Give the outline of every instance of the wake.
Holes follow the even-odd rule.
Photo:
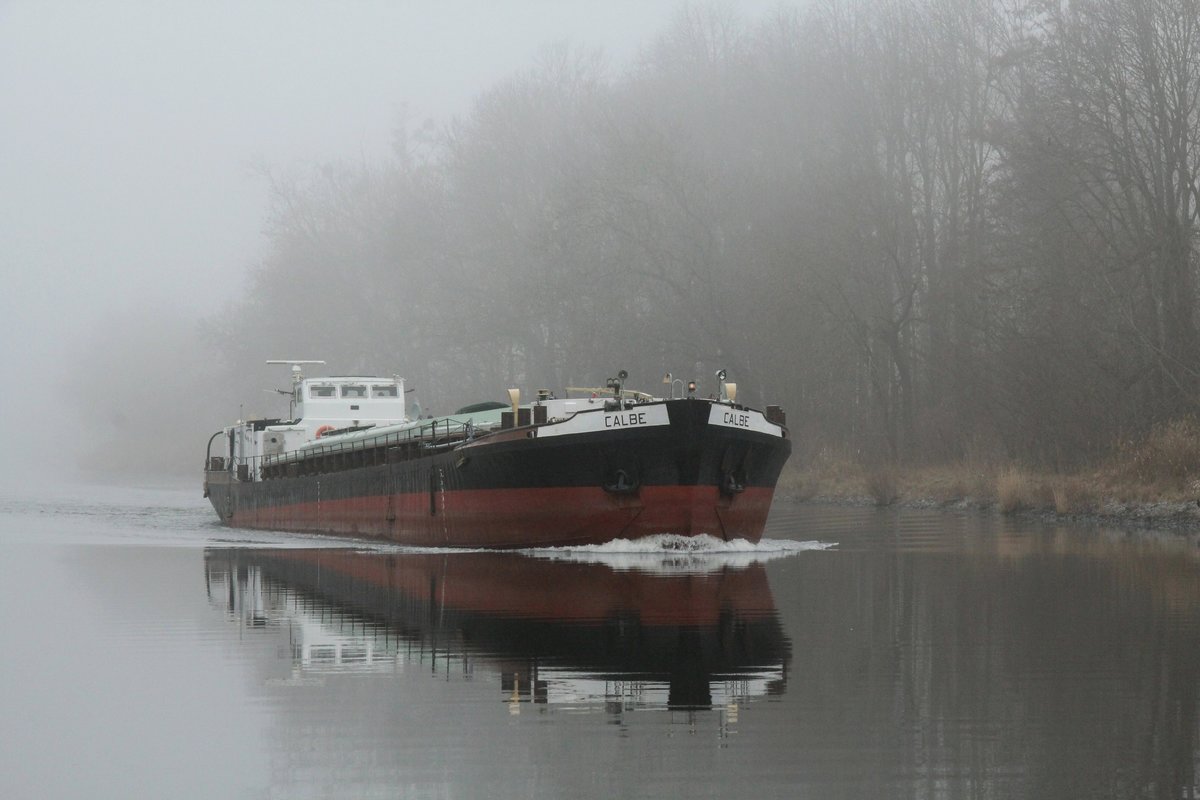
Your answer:
[[[835,547],[836,543],[816,541],[797,541],[782,539],[764,539],[755,544],[741,538],[727,541],[708,535],[684,536],[672,534],[659,534],[631,540],[618,538],[603,544],[521,549],[517,551],[533,557],[551,560],[603,564],[615,569],[657,572],[711,572],[726,568],[744,568],[751,565],[794,556],[807,551],[822,551]]]

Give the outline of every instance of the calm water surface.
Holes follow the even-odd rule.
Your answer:
[[[1194,537],[1037,526],[970,514],[777,506],[765,546],[749,552],[703,552],[624,547],[518,554],[426,552],[220,528],[197,491],[84,488],[0,496],[0,798],[113,797],[424,797],[1195,798],[1200,667],[1200,550]]]

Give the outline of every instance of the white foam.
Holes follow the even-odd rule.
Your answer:
[[[764,539],[755,544],[743,539],[725,541],[709,535],[685,536],[670,534],[659,534],[631,540],[618,538],[604,544],[524,549],[519,552],[535,557],[552,560],[603,564],[617,570],[662,573],[706,573],[728,568],[744,568],[752,564],[792,556],[805,551],[826,550],[835,547],[835,543],[778,539]]]

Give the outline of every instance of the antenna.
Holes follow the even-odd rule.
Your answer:
[[[302,372],[302,365],[325,365],[325,360],[311,360],[286,359],[282,360],[266,360],[267,365],[291,365],[293,387],[291,392],[278,391],[282,394],[290,394],[291,398],[289,402],[289,417],[294,419],[296,407],[300,399],[301,383],[303,379]]]
[[[309,360],[286,359],[282,360],[267,360],[266,363],[270,365],[291,365],[291,370],[294,384],[299,383],[302,378],[302,365],[323,365],[327,362],[323,360]]]

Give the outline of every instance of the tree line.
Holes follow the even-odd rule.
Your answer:
[[[999,456],[1054,466],[1076,465],[1157,424],[1195,411],[1197,390],[1196,175],[1200,144],[1200,14],[1191,0],[830,0],[806,11],[784,9],[754,20],[725,9],[685,5],[631,67],[614,76],[599,54],[564,46],[546,47],[530,68],[483,91],[467,114],[444,125],[398,126],[391,159],[326,164],[301,173],[263,170],[274,197],[265,229],[270,246],[237,301],[205,325],[246,392],[259,392],[267,357],[323,357],[342,372],[403,373],[430,411],[501,395],[503,389],[595,385],[624,367],[641,387],[660,392],[665,371],[714,391],[713,371],[725,367],[747,404],[782,403],[801,448],[842,447],[870,460],[904,462]]]

